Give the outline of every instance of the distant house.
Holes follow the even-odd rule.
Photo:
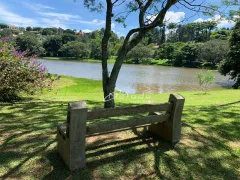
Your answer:
[[[151,48],[155,49],[159,49],[160,46],[154,46]]]
[[[89,32],[84,33],[86,36],[88,36],[92,33]]]
[[[19,30],[18,27],[17,27],[14,25],[10,25],[9,28],[10,29],[14,31],[17,30]]]
[[[59,27],[58,30],[59,35],[60,34],[64,33],[64,29],[63,29]]]
[[[81,31],[74,33],[78,36],[84,36],[86,34],[80,30]]]

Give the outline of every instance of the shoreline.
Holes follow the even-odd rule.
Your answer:
[[[202,69],[212,71],[218,71],[217,68],[213,69],[204,67],[198,67],[180,66],[174,66],[170,64],[167,64],[167,60],[157,60],[153,59],[152,58],[151,63],[142,63],[138,64],[127,62],[123,62],[123,64],[135,65],[142,66],[161,66],[170,67],[179,68],[196,69]],[[62,57],[37,57],[37,59],[47,60],[54,61],[59,61],[80,62],[97,63],[101,63],[101,60],[85,58],[85,59],[80,58]],[[112,58],[111,57],[108,61],[109,64],[111,64],[115,63],[116,59]]]
[[[129,62],[123,62],[123,64],[139,65],[150,66],[164,66],[169,67],[182,68],[205,69],[211,71],[218,71],[217,68],[211,69],[213,68],[202,67],[198,67],[180,66],[176,66],[167,63],[167,60],[158,60],[152,59],[150,63],[140,63],[138,64]],[[82,59],[84,58],[80,58],[64,57],[38,57],[37,59],[49,60],[56,61],[65,61],[82,62],[97,63],[101,63],[101,60],[92,59],[88,58]],[[108,63],[112,64],[115,63],[116,59],[114,58],[110,58],[108,61]]]

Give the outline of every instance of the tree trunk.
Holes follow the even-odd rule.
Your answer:
[[[115,88],[111,88],[109,84],[107,84],[107,85],[103,87],[104,95],[104,108],[114,108],[115,106],[114,94]]]
[[[113,86],[110,86],[109,81],[109,75],[107,63],[108,57],[108,45],[111,34],[111,28],[112,16],[112,12],[113,6],[111,0],[107,0],[107,5],[106,22],[104,34],[102,41],[102,83],[104,95],[104,107],[107,108],[113,108],[114,106],[114,88],[110,88]]]
[[[125,59],[127,53],[125,52],[119,52],[118,58],[117,59],[114,65],[113,71],[110,78],[108,78],[108,83],[103,86],[104,96],[104,108],[114,108],[115,106],[115,98],[114,100],[115,95],[115,93],[114,95],[117,79],[117,78],[121,68],[123,60]]]

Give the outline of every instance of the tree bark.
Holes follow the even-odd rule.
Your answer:
[[[112,13],[113,7],[111,0],[106,0],[107,4],[106,21],[105,30],[104,35],[102,41],[102,83],[104,95],[104,108],[113,108],[114,106],[114,90],[109,84],[109,75],[107,63],[108,57],[108,45],[111,34]]]

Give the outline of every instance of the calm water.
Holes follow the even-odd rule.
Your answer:
[[[197,74],[199,73],[200,69],[170,67],[158,66],[135,65],[131,65],[123,64],[117,83],[116,89],[123,91],[127,93],[159,93],[168,92],[191,91],[195,91],[200,90],[197,78]],[[69,76],[101,80],[101,64],[99,63],[78,62],[68,61],[62,61],[40,60],[42,62],[46,65],[50,73]],[[228,78],[220,75],[218,72],[212,72],[215,77],[215,82],[211,85],[210,89],[214,90],[226,88],[233,86],[233,82],[228,80]],[[109,64],[109,68],[110,70],[114,64]]]

